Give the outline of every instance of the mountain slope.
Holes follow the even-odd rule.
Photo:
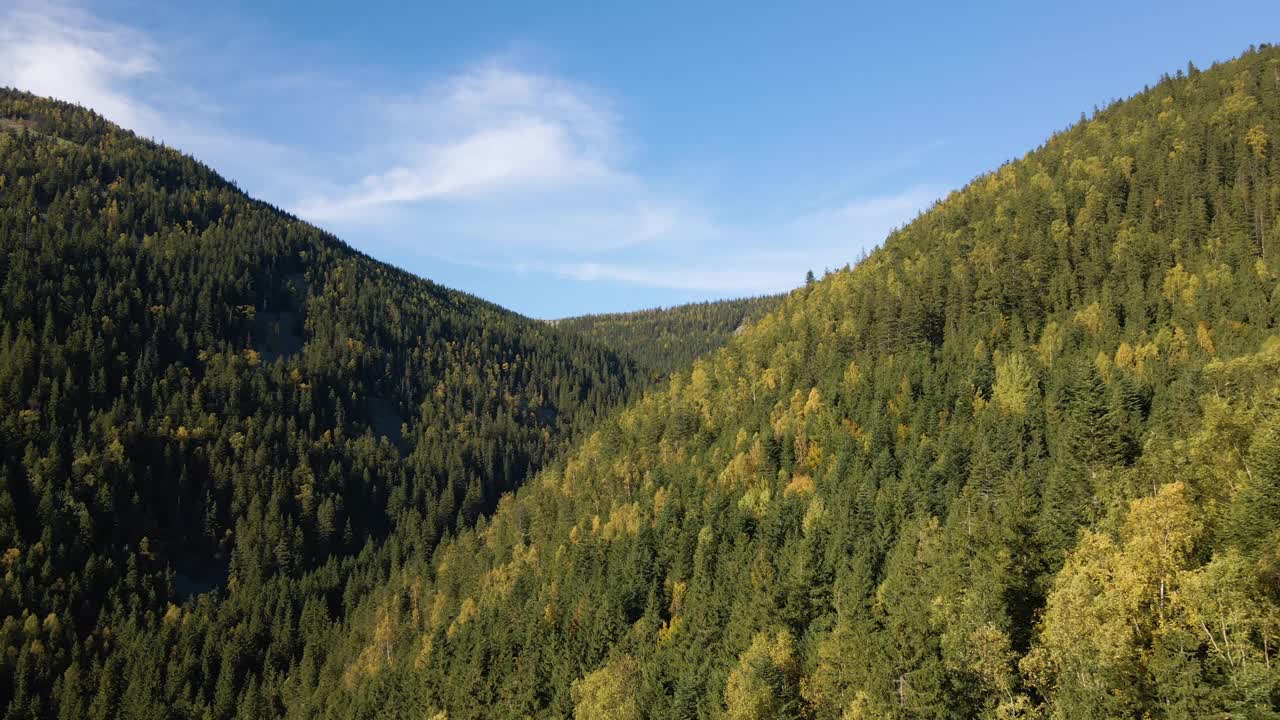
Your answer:
[[[283,703],[282,675],[303,657],[322,654],[338,619],[406,557],[429,554],[439,538],[472,520],[561,450],[570,435],[626,396],[638,374],[632,362],[589,341],[375,262],[309,225],[254,200],[188,157],[133,136],[85,109],[0,89],[0,468],[0,707],[4,718],[142,716],[166,707],[171,716],[231,717],[247,695],[267,698],[262,714]]]
[[[1280,503],[1280,287],[1280,49],[1265,47],[1204,72],[1192,69],[1078,123],[1026,156],[972,182],[893,235],[863,263],[794,293],[729,345],[614,416],[472,530],[405,568],[355,614],[333,656],[300,669],[292,716],[558,717],[595,718],[894,718],[1275,717],[1280,710]]]
[[[760,297],[708,302],[622,313],[587,315],[551,321],[555,326],[580,333],[634,360],[659,378],[665,377],[675,370],[691,365],[694,359],[725,345],[736,334],[745,330],[748,325],[762,317],[781,301],[781,296]]]

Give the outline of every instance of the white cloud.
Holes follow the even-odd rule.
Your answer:
[[[299,151],[262,138],[245,136],[220,122],[220,108],[171,72],[180,53],[176,48],[164,46],[146,32],[100,18],[81,7],[52,0],[47,2],[20,0],[0,10],[0,84],[86,106],[122,127],[187,151],[238,181],[250,176],[258,180],[254,189],[269,192],[297,186],[304,178],[313,177]],[[278,202],[280,198],[269,196],[264,199]]]
[[[405,153],[415,157],[415,161],[367,176],[356,185],[341,189],[336,197],[307,199],[299,208],[300,214],[320,220],[341,219],[350,215],[363,214],[381,205],[410,203],[441,198],[465,197],[526,186],[609,180],[609,170],[577,152],[562,127],[537,118],[515,120],[504,126],[479,130],[454,142],[405,148]]]
[[[101,21],[83,10],[54,3],[18,2],[0,14],[0,84],[85,105],[119,124],[143,133],[157,126],[157,112],[132,94],[130,85],[155,71],[157,66],[153,45],[146,36],[129,28]]]
[[[856,198],[836,207],[820,209],[796,217],[784,223],[778,230],[779,234],[794,242],[806,238],[808,243],[818,248],[827,249],[855,241],[862,247],[879,243],[893,229],[905,223],[942,196],[945,190],[938,186],[918,185],[899,192]]]
[[[526,72],[495,63],[487,63],[467,71],[418,97],[384,100],[383,122],[389,131],[386,147],[368,154],[395,157],[398,161],[389,168],[375,170],[354,184],[326,190],[326,194],[304,198],[297,207],[300,215],[322,221],[367,220],[384,206],[445,199],[466,199],[496,193],[531,190],[542,192],[575,187],[608,185],[627,181],[608,164],[615,151],[615,121],[607,109],[591,102],[583,93],[554,78]]]
[[[841,267],[942,195],[939,188],[922,186],[858,197],[848,183],[866,184],[874,168],[855,169],[845,182],[815,182],[789,188],[817,205],[775,209],[763,220],[748,199],[735,199],[737,211],[705,198],[717,192],[696,192],[636,168],[623,118],[608,98],[561,78],[509,61],[484,61],[414,91],[377,89],[377,84],[317,68],[299,73],[295,61],[220,57],[219,62],[243,62],[262,69],[240,84],[224,78],[237,74],[229,68],[215,68],[226,82],[191,87],[186,77],[202,52],[166,46],[141,30],[104,21],[81,8],[21,1],[0,13],[0,83],[89,106],[119,124],[187,150],[267,200],[323,225],[373,254],[440,259],[459,264],[613,285],[735,295],[782,291],[798,285],[806,270]],[[903,152],[889,167],[915,163],[935,145]],[[294,113],[308,117],[305,140],[287,127]],[[232,124],[238,119],[254,123],[250,129]]]
[[[616,282],[629,285],[741,295],[776,293],[797,287],[807,270],[823,271],[852,263],[860,254],[878,245],[892,229],[901,226],[942,196],[942,188],[919,185],[902,192],[859,199],[843,206],[799,216],[778,224],[732,228],[719,226],[701,233],[718,241],[679,247],[681,252],[642,253],[624,263],[585,261],[533,266],[575,280]],[[678,225],[667,229],[668,234],[678,235],[683,229]]]
[[[373,169],[356,182],[328,187],[297,204],[298,215],[334,226],[346,237],[377,236],[403,252],[502,271],[537,272],[582,281],[727,294],[779,292],[798,285],[807,270],[844,266],[941,195],[939,187],[917,186],[895,193],[842,199],[842,203],[796,210],[766,221],[728,217],[711,206],[685,201],[681,190],[628,169],[624,127],[608,101],[562,80],[495,61],[471,68],[421,94],[383,100],[380,143],[361,152]],[[919,156],[929,150],[916,148],[902,155]]]
[[[613,263],[585,262],[567,264],[556,267],[552,270],[561,276],[583,281],[619,282],[630,285],[683,290],[718,292],[733,295],[767,294],[791,289],[798,285],[798,276],[788,271],[753,268],[723,268],[714,266],[714,258],[699,262],[686,263],[680,267],[643,267],[632,264],[624,265]]]

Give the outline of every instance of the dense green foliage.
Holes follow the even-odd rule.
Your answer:
[[[188,157],[134,137],[85,110],[11,91],[0,91],[0,607],[0,717],[273,717],[287,703],[287,671],[323,659],[340,619],[370,587],[378,587],[405,558],[429,555],[441,537],[474,519],[565,446],[570,435],[624,398],[637,374],[634,364],[592,342],[374,262],[314,228],[248,197]]]
[[[782,296],[764,296],[760,297],[699,303],[633,312],[589,315],[550,321],[557,326],[583,334],[605,346],[633,359],[657,378],[664,378],[676,369],[689,367],[693,360],[725,345],[735,336],[776,307],[782,301]]]
[[[728,718],[1275,718],[1280,714],[1280,148],[1280,50],[1265,47],[1203,73],[1193,68],[1080,121],[1025,157],[975,180],[893,235],[865,261],[799,290],[728,345],[599,425],[565,460],[547,467],[476,526],[403,568],[356,612],[327,662],[301,667],[290,713],[297,717],[425,717]]]

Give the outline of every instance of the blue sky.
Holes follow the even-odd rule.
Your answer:
[[[80,4],[0,0],[0,83],[89,105],[116,122],[194,154],[256,196],[311,220],[371,255],[538,318],[611,311],[788,290],[802,282],[805,272],[848,264],[951,189],[1031,149],[1096,106],[1130,95],[1192,61],[1202,67],[1278,37],[1280,2],[1235,2],[1227,13],[1199,3],[544,3],[108,2]]]

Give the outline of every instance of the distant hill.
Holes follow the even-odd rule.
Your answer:
[[[1280,165],[1280,48],[1264,47],[1203,72],[1192,67],[1075,124],[1027,155],[973,181],[891,236],[863,262],[792,293],[740,335],[597,426],[566,458],[545,468],[483,522],[406,565],[354,612],[334,653],[290,676],[293,716],[632,719],[1273,718],[1280,714]]]
[[[555,326],[583,334],[602,345],[633,359],[642,367],[660,377],[665,377],[675,370],[690,365],[694,359],[724,345],[735,335],[766,314],[781,302],[782,296],[761,297],[697,303],[623,313],[588,315],[550,321]]]
[[[574,434],[636,389],[641,374],[630,360],[589,340],[378,263],[304,222],[247,196],[192,158],[136,137],[84,109],[7,89],[0,92],[0,563],[0,717],[19,718],[276,716],[286,704],[284,676],[291,668],[322,661],[346,611],[409,557],[429,557],[439,539],[472,522],[560,451]]]

